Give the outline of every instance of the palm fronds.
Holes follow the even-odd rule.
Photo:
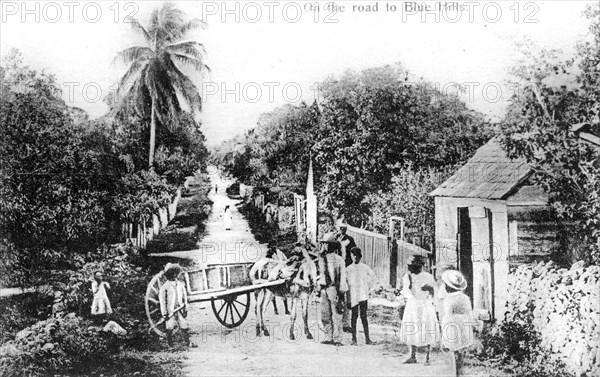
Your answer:
[[[204,28],[205,23],[198,19],[186,20],[185,14],[168,1],[160,8],[154,10],[151,15],[149,24],[146,29],[137,21],[132,21],[132,28],[143,36],[149,46],[136,46],[120,51],[115,58],[114,63],[119,61],[131,64],[121,79],[115,98],[111,98],[113,106],[125,106],[129,99],[132,103],[139,116],[151,118],[151,130],[154,130],[156,120],[167,127],[182,112],[179,97],[195,112],[201,110],[202,100],[197,87],[178,67],[174,61],[190,66],[198,72],[208,71],[209,69],[205,62],[206,51],[203,44],[195,41],[180,41],[191,29]],[[150,165],[152,165],[153,140],[151,136]]]
[[[132,63],[139,59],[144,59],[151,58],[155,56],[155,52],[151,49],[147,47],[139,46],[135,46],[123,50],[117,53],[117,56],[113,60],[113,64],[119,62],[128,63]]]

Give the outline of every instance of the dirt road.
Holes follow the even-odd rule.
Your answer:
[[[185,373],[190,376],[241,375],[298,376],[432,376],[440,377],[451,376],[450,357],[447,353],[433,353],[431,366],[401,364],[408,356],[408,348],[400,343],[394,327],[371,325],[372,338],[378,344],[370,346],[365,345],[363,333],[359,333],[359,346],[350,346],[351,336],[345,333],[344,346],[340,347],[320,344],[324,336],[316,323],[317,303],[313,300],[310,307],[309,324],[315,339],[306,340],[300,326],[296,324],[296,341],[289,339],[289,317],[283,314],[283,303],[277,298],[280,315],[273,314],[273,308],[269,306],[266,321],[271,333],[269,337],[256,337],[255,329],[254,301],[246,321],[238,328],[230,330],[220,325],[215,318],[209,304],[193,304],[188,318],[194,342],[200,346],[186,351]],[[231,183],[223,180],[218,176],[212,175],[212,186],[218,185],[218,193],[211,191],[210,198],[214,203],[213,211],[208,221],[206,236],[198,243],[199,251],[178,252],[170,255],[193,259],[199,264],[254,261],[259,257],[259,251],[266,252],[266,246],[258,244],[251,233],[247,222],[235,207],[236,201],[225,196],[225,188]],[[233,209],[233,230],[225,230],[221,216],[226,205]],[[418,355],[421,362],[424,355]]]

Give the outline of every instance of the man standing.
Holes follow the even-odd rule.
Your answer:
[[[353,263],[350,251],[353,248],[357,246],[353,238],[347,234],[347,225],[343,224],[338,227],[340,232],[337,239],[340,243],[341,248],[340,249],[341,253],[340,254],[345,262],[345,266],[347,267],[353,264]],[[344,308],[342,323],[343,323],[343,330],[346,332],[351,332],[352,330],[350,320],[350,308]]]
[[[318,282],[320,286],[320,297],[321,315],[326,335],[326,339],[321,343],[342,346],[342,315],[344,308],[344,296],[348,289],[346,275],[345,262],[337,253],[340,247],[340,244],[333,233],[327,233],[321,241],[322,243],[321,253],[319,257],[319,277]]]
[[[347,234],[347,225],[344,224],[339,226],[340,232],[338,239],[339,243],[340,241],[341,249],[341,255],[345,262],[346,267],[354,263],[353,262],[351,257],[350,252],[352,248],[357,246],[353,238]]]

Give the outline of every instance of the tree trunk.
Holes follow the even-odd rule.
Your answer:
[[[149,157],[149,168],[153,167],[155,147],[156,129],[155,109],[156,103],[154,99],[152,100],[151,117],[150,134]]]

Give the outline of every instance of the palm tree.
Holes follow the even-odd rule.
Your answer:
[[[167,2],[152,12],[148,29],[135,20],[131,24],[133,29],[143,36],[148,45],[131,47],[121,51],[117,55],[114,61],[122,61],[130,66],[119,82],[116,98],[120,100],[119,108],[127,101],[132,101],[139,115],[149,115],[150,123],[149,168],[153,165],[156,137],[157,120],[167,126],[170,120],[176,119],[181,110],[181,105],[178,95],[187,103],[193,115],[201,111],[202,99],[196,86],[179,68],[175,63],[176,61],[188,66],[199,72],[210,71],[204,62],[206,53],[203,45],[195,41],[181,41],[185,34],[191,30],[205,27],[204,21],[197,19],[186,20],[185,12],[177,9],[171,2]]]

